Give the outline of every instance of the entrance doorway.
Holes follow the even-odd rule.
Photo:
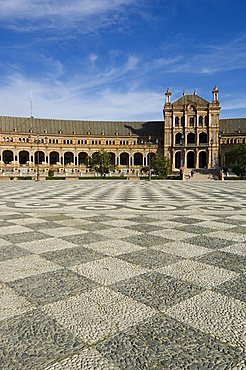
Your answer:
[[[195,152],[191,151],[190,150],[187,154],[187,168],[195,168]]]
[[[199,154],[199,168],[207,168],[207,152],[203,151],[202,150]]]

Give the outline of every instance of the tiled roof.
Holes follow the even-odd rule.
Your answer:
[[[225,134],[246,134],[246,118],[230,118],[228,119],[220,119],[220,131],[224,133]]]
[[[8,132],[27,133],[32,132],[40,134],[60,134],[60,130],[63,135],[71,135],[75,134],[80,135],[95,135],[116,136],[114,135],[125,136],[130,135],[141,136],[150,135],[159,137],[163,135],[163,129],[164,125],[162,121],[132,122],[102,121],[88,121],[66,120],[62,120],[34,118],[8,117],[0,116],[0,132]]]
[[[194,103],[193,104],[201,106],[205,106],[207,107],[210,103],[204,99],[198,96],[199,95],[191,94],[186,94],[188,95],[183,95],[182,97],[175,101],[173,103],[174,106],[181,106],[190,104]]]

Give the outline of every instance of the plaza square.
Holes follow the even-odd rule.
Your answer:
[[[1,183],[0,192],[0,369],[5,370],[63,370],[76,369],[115,370],[246,369],[245,356],[245,323],[246,223],[246,193],[245,181],[165,181],[85,180],[69,182],[70,181],[10,181]]]

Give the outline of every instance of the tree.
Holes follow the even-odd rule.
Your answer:
[[[89,157],[89,165],[94,171],[98,173],[103,177],[105,177],[108,172],[109,174],[110,168],[111,170],[113,166],[111,165],[110,156],[107,152],[102,151],[100,152],[93,153],[92,157]]]
[[[158,177],[162,178],[166,178],[167,176],[170,172],[170,161],[166,159],[166,158],[159,154],[156,154],[155,156],[151,158],[150,166],[154,171],[154,172]]]
[[[239,144],[234,147],[225,153],[225,166],[228,168],[232,169],[233,172],[242,178],[246,175],[246,144]]]

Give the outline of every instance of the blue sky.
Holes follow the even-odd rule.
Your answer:
[[[72,0],[0,0],[0,115],[30,116],[30,97],[32,96],[34,117],[109,120],[161,120],[165,89],[169,86],[172,91],[172,100],[177,99],[183,91],[192,92],[195,88],[199,95],[211,101],[212,96],[211,91],[215,84],[219,87],[222,107],[221,117],[246,117],[246,28],[245,24],[246,0]]]

